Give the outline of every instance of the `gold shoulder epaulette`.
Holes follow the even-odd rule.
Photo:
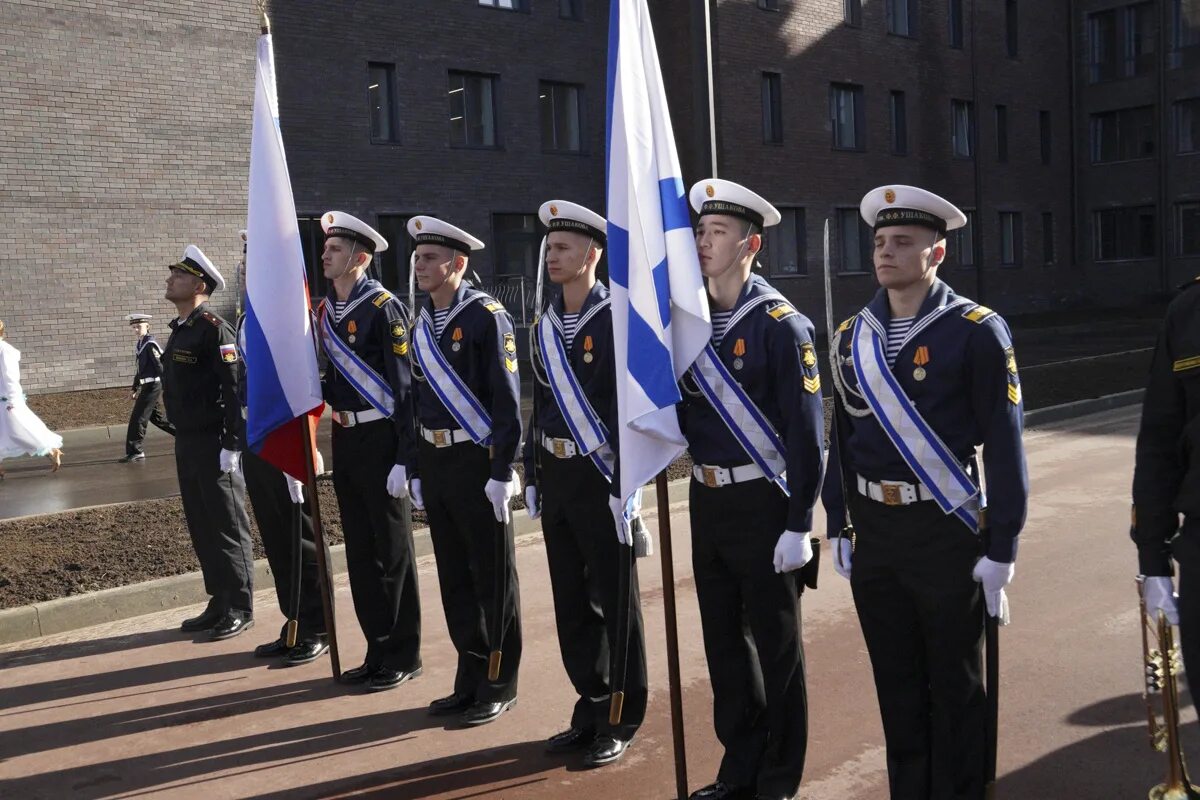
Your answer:
[[[393,296],[389,293],[384,291],[379,293],[377,297],[373,301],[373,305],[381,309]]]
[[[769,316],[778,321],[786,318],[791,315],[798,313],[790,304],[783,302],[768,308],[766,312]]]
[[[841,323],[836,329],[835,333],[841,333],[849,329],[852,325],[857,316],[857,313]]]
[[[962,313],[962,317],[974,323],[979,324],[997,313],[982,305],[975,304]]]
[[[489,302],[485,302],[483,305],[486,310],[494,314],[506,311],[503,305],[497,301],[492,300]]]

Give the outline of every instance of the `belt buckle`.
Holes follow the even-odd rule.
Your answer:
[[[553,453],[556,458],[563,459],[568,457],[566,450],[566,442],[562,439],[556,438],[552,438],[551,441],[553,445]]]
[[[353,412],[341,411],[335,411],[339,424],[344,427],[353,427],[356,423],[355,417]]]
[[[714,488],[718,487],[718,468],[706,466],[702,466],[703,481],[704,485],[710,488]]]
[[[901,486],[891,483],[881,482],[881,486],[883,501],[884,505],[895,506],[903,505]]]
[[[435,446],[440,448],[448,446],[447,437],[447,431],[444,429],[440,429],[431,431],[433,438],[433,443]]]

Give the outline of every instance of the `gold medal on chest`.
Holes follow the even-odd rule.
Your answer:
[[[924,380],[928,375],[923,366],[930,362],[930,352],[927,346],[922,345],[917,348],[912,362],[917,365],[913,373],[914,379],[919,382]]]
[[[589,364],[593,361],[594,357],[591,352],[586,352],[583,356],[584,363],[589,363]]]

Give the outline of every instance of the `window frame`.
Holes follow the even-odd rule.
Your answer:
[[[536,211],[524,212],[493,211],[488,214],[491,231],[491,241],[493,249],[492,268],[492,279],[498,281],[502,278],[519,276],[527,279],[536,280],[537,254],[544,231]],[[515,235],[507,232],[502,242],[497,219],[502,217],[528,217],[533,223],[533,233],[521,232],[520,239],[527,237],[531,252],[530,263],[525,265],[525,269],[520,272],[500,272],[508,237]]]
[[[397,100],[398,94],[398,88],[396,74],[396,64],[392,62],[367,61],[369,129],[369,140],[371,144],[397,145],[401,143],[399,112]],[[372,74],[375,69],[383,69],[386,83],[387,120],[391,135],[385,138],[376,136],[375,131],[375,110],[371,96],[373,84],[370,83]]]
[[[885,0],[885,21],[886,31],[888,35],[914,39],[918,38],[919,0]],[[896,24],[898,20],[898,8],[902,5],[904,9],[904,19],[907,30],[901,31],[896,29]]]
[[[582,84],[544,79],[540,79],[538,83],[539,101],[539,134],[541,138],[541,152],[547,154],[587,155],[586,97],[586,87]],[[579,142],[578,149],[547,146],[541,115],[543,110],[541,93],[546,90],[552,92],[556,88],[574,89],[576,93],[577,117],[575,121],[577,127]],[[557,124],[558,116],[553,109],[554,101],[552,94],[551,101],[552,126],[556,140],[558,137]]]
[[[870,275],[874,273],[873,258],[873,231],[866,225],[857,206],[839,206],[835,208],[836,232],[836,251],[838,258],[838,268],[834,274],[841,276],[861,276]],[[856,270],[845,269],[847,262],[844,244],[844,220],[852,217],[856,222],[858,232],[860,268]]]
[[[947,26],[948,46],[952,49],[964,49],[964,32],[963,21],[964,17],[962,0],[947,0]]]
[[[1009,159],[1009,138],[1007,104],[996,104],[994,108],[994,114],[996,145],[996,157],[998,163],[1007,163]]]
[[[762,232],[763,246],[767,257],[764,265],[769,276],[776,278],[805,278],[809,276],[808,264],[807,219],[805,206],[779,204],[775,207],[780,211],[782,219],[778,225],[767,228]],[[769,242],[770,238],[778,236],[780,230],[787,222],[789,213],[792,214],[792,222],[796,245],[796,272],[781,271],[771,260],[772,252]]]
[[[1103,215],[1114,215],[1113,248],[1119,252],[1122,242],[1119,237],[1123,234],[1127,235],[1130,241],[1140,244],[1139,219],[1121,220],[1115,215],[1128,214],[1130,218],[1150,217],[1150,227],[1156,230],[1156,217],[1154,204],[1146,204],[1137,206],[1115,206],[1092,209],[1093,261],[1097,263],[1114,263],[1151,260],[1157,257],[1157,236],[1152,235],[1149,240],[1151,244],[1150,252],[1139,251],[1129,255],[1117,252],[1108,257],[1103,255],[1104,236]],[[1120,229],[1123,221],[1130,226],[1124,230]]]
[[[447,73],[448,85],[453,76],[460,76],[464,78],[463,93],[467,92],[465,78],[477,78],[486,79],[490,82],[493,142],[489,144],[475,144],[465,141],[461,144],[454,141],[453,132],[453,127],[451,127],[449,146],[454,149],[497,150],[502,149],[500,130],[499,88],[500,76],[496,73],[480,72],[470,70],[448,69]],[[447,99],[448,105],[453,102],[450,97],[454,92],[448,88],[447,93]],[[464,141],[467,137],[466,132],[470,129],[464,121]],[[466,113],[467,99],[464,95],[464,120]],[[448,122],[453,123],[454,118],[448,116]],[[447,110],[452,112],[452,107]]]
[[[530,0],[507,0],[513,3],[513,7],[509,9],[499,4],[506,0],[476,0],[477,7],[481,8],[485,8],[512,13],[530,13]]]
[[[780,11],[780,0],[757,0],[757,7],[762,10],[767,11],[776,12]]]
[[[855,28],[862,28],[862,0],[843,0],[843,25]]]
[[[782,102],[782,73],[770,71],[761,71],[762,132],[763,144],[782,145],[784,140]]]
[[[962,269],[972,269],[976,268],[975,253],[975,238],[977,230],[977,220],[976,209],[961,209],[968,220],[964,226],[947,233],[947,257],[955,260],[955,266]],[[968,248],[963,248],[963,241],[969,235]]]
[[[1200,256],[1200,199],[1190,199],[1174,202],[1174,222],[1175,240],[1173,250],[1173,256],[1180,258],[1190,258]],[[1192,251],[1184,251],[1185,242],[1184,237],[1185,230],[1191,231],[1196,241],[1196,249]],[[1186,209],[1193,209],[1196,216],[1196,223],[1190,227],[1185,227],[1183,217]]]
[[[1005,14],[1005,40],[1006,54],[1009,59],[1019,59],[1019,16],[1017,0],[1005,0],[1004,10]]]
[[[906,93],[902,90],[889,90],[889,126],[891,155],[908,156]]]
[[[559,0],[559,18],[562,19],[576,21],[585,21],[584,0]],[[570,4],[571,13],[564,13],[564,3]]]
[[[976,127],[973,102],[969,100],[963,100],[951,98],[951,123],[950,127],[952,150],[952,157],[961,160],[972,160],[976,154]],[[965,140],[968,152],[966,154],[960,153],[956,145],[959,140],[957,133],[957,110],[960,106],[966,113],[966,123]]]
[[[1157,140],[1157,132],[1155,118],[1155,108],[1152,104],[1131,107],[1111,109],[1107,111],[1090,113],[1088,121],[1090,164],[1094,166],[1124,163],[1148,160],[1157,158],[1160,144]],[[1146,129],[1151,132],[1151,137],[1145,140],[1134,134],[1135,143],[1149,141],[1152,146],[1150,153],[1142,154],[1139,146],[1139,154],[1129,157],[1124,157],[1125,141],[1130,135],[1125,129],[1124,123],[1136,112],[1145,112],[1145,119],[1131,122],[1135,130]],[[1116,157],[1107,159],[1102,157],[1104,138],[1103,123],[1108,119],[1113,119],[1116,126]]]
[[[1173,151],[1174,155],[1193,155],[1200,154],[1200,95],[1193,97],[1179,98],[1172,103],[1173,115],[1172,123]],[[1190,114],[1194,133],[1189,133],[1188,137],[1191,141],[1191,149],[1184,150],[1182,133],[1184,128],[1184,119],[1185,113]]]
[[[998,212],[999,230],[998,242],[1000,246],[999,263],[1002,268],[1015,268],[1023,266],[1024,256],[1024,241],[1023,216],[1021,211],[1002,210]],[[1006,245],[1006,236],[1011,232],[1011,240],[1010,244],[1012,260],[1006,262],[1004,252]],[[1006,227],[1006,220],[1014,223],[1009,231]]]
[[[863,152],[867,151],[865,109],[865,90],[863,85],[843,82],[830,82],[829,107],[831,126],[832,149],[836,151],[849,152]],[[846,92],[853,100],[854,136],[854,144],[850,146],[839,145],[839,120],[837,99],[840,92]]]

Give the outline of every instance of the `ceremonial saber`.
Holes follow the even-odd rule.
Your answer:
[[[504,611],[508,577],[507,560],[507,543],[509,524],[499,519],[495,527],[496,536],[494,558],[495,556],[495,570],[493,609],[489,637],[492,647],[488,662],[488,681],[493,682],[498,681],[502,662],[502,649],[504,630]]]
[[[660,552],[663,580],[664,619],[666,630],[672,728],[675,759],[677,792],[679,800],[687,799],[687,772],[678,640],[674,587],[674,576],[667,478],[665,469],[656,478],[657,505],[661,548]]]
[[[989,800],[994,799],[997,768],[999,697],[999,620],[987,612],[985,604],[985,626],[986,656],[985,671],[987,706],[987,752],[985,770],[985,797]]]
[[[295,647],[298,633],[301,597],[302,552],[303,542],[303,501],[291,504],[291,518],[294,536],[291,563],[291,573],[292,579],[290,603],[290,616],[287,628],[286,644],[290,648]]]
[[[628,647],[630,632],[630,618],[632,602],[631,591],[631,574],[634,567],[635,557],[632,538],[628,546],[618,544],[618,578],[617,637],[611,670],[610,681],[611,693],[609,719],[610,725],[617,726],[621,721],[625,696],[624,688],[627,676]]]

